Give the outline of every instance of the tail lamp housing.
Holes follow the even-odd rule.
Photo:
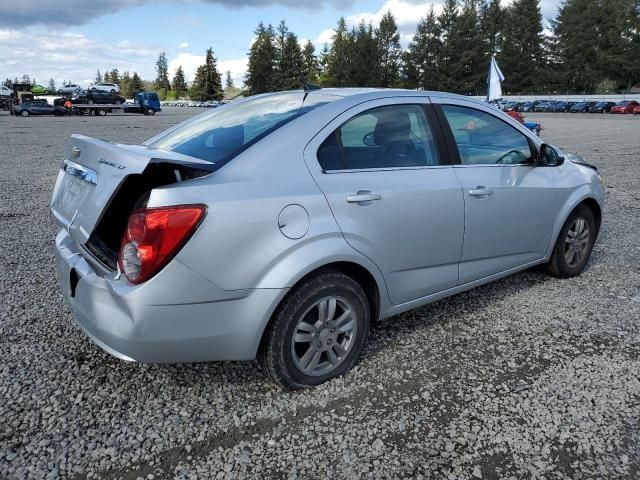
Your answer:
[[[206,209],[204,205],[185,205],[136,209],[130,215],[121,245],[119,256],[119,264],[120,270],[132,284],[139,284],[152,277],[170,261],[191,237],[206,214]]]

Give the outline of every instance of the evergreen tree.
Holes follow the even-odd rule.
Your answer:
[[[155,81],[155,85],[156,89],[161,89],[170,90],[171,87],[168,76],[168,64],[165,52],[161,52],[156,63],[156,71],[157,75]]]
[[[464,0],[460,14],[457,21],[456,49],[460,52],[460,60],[462,69],[458,89],[459,93],[479,95],[480,91],[485,89],[484,85],[487,72],[488,63],[485,56],[482,33],[477,0]]]
[[[48,83],[48,91],[50,92],[54,92],[56,91],[56,87],[55,82],[53,78],[50,78],[49,82]]]
[[[228,89],[232,88],[234,87],[232,78],[229,70],[228,69],[226,73],[225,84],[225,88]]]
[[[103,82],[107,83],[111,83],[110,72],[107,68],[103,76]]]
[[[224,94],[222,88],[221,76],[217,69],[217,61],[214,56],[211,46],[206,53],[205,64],[198,67],[192,87],[190,91],[190,97],[195,100],[205,101],[206,100],[222,100]]]
[[[98,69],[96,73],[95,82],[96,83],[102,83],[102,76],[100,70]]]
[[[142,80],[136,72],[134,72],[131,78],[130,87],[131,92],[131,96],[135,96],[138,92],[143,91],[144,91],[144,84]]]
[[[265,27],[261,21],[254,32],[256,37],[250,49],[249,54],[247,72],[245,78],[245,88],[250,96],[251,95],[273,91],[273,80],[274,68],[276,60],[276,52],[274,42],[274,33],[272,25]]]
[[[366,24],[362,20],[357,29],[352,30],[351,37],[353,41],[350,58],[349,81],[350,86],[361,86],[366,87],[382,85],[381,76],[381,52],[380,45],[375,35],[371,24]],[[393,73],[396,84],[399,77],[399,59],[393,65]]]
[[[350,85],[349,71],[352,57],[353,37],[347,29],[344,17],[340,17],[338,25],[333,36],[333,41],[329,53],[326,58],[327,63],[326,67],[324,83],[329,86],[342,87]]]
[[[124,71],[121,78],[120,85],[120,95],[124,96],[125,98],[129,98],[133,96],[131,90],[131,76],[129,71]]]
[[[502,47],[504,23],[505,12],[501,4],[500,0],[484,0],[480,7],[481,25],[482,34],[484,38],[484,49],[485,58],[488,59],[487,64],[487,69],[491,57],[497,54],[501,51]]]
[[[504,42],[502,51],[498,57],[501,69],[505,74],[505,81],[503,85],[504,92],[534,92],[540,89],[540,76],[543,72],[544,63],[543,46],[543,35],[542,16],[538,0],[514,0],[512,4],[507,8],[504,32]]]
[[[297,37],[293,32],[286,32],[284,40],[279,48],[278,57],[275,80],[275,88],[278,90],[287,90],[300,88],[300,76],[303,71],[303,61],[302,54]],[[280,42],[278,37],[278,44]]]
[[[319,55],[318,59],[319,73],[319,77],[318,79],[320,84],[324,85],[328,85],[327,71],[330,53],[329,45],[325,43]]]
[[[109,76],[110,80],[110,83],[114,83],[119,85],[120,81],[120,76],[119,72],[117,68],[113,68]]]
[[[178,97],[184,94],[187,90],[187,88],[184,71],[181,65],[177,69],[173,78],[173,89]]]
[[[408,48],[404,62],[405,80],[409,88],[420,88],[426,90],[437,90],[441,89],[442,81],[439,63],[442,47],[440,26],[432,6],[427,16],[419,21],[417,27],[416,32]]]
[[[458,23],[459,13],[457,0],[445,0],[441,14],[438,17],[438,26],[441,36],[442,47],[439,53],[438,63],[442,81],[440,85],[441,89],[446,91],[457,92],[461,90],[461,79],[463,72],[461,57],[461,53],[458,49],[460,45],[458,37]]]
[[[302,73],[304,77],[307,82],[312,83],[317,82],[320,72],[320,68],[318,60],[315,54],[315,48],[312,42],[308,40],[302,50],[302,63],[303,61]]]
[[[393,87],[398,85],[400,76],[400,67],[402,50],[399,42],[400,38],[395,18],[389,10],[381,19],[379,27],[376,32],[378,47],[379,69],[379,85],[382,87]]]

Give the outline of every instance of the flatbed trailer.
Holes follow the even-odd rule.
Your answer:
[[[121,110],[125,113],[135,113],[147,115],[151,115],[155,114],[155,110],[133,103],[124,103],[122,104],[73,104],[72,109],[72,114],[86,114],[98,116],[103,116],[113,112],[115,110]]]

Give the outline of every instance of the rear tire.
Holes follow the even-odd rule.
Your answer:
[[[547,270],[550,275],[560,278],[568,278],[576,276],[582,272],[588,261],[597,235],[597,228],[593,212],[586,205],[580,205],[568,217],[559,234],[550,259],[547,265]]]
[[[294,390],[321,384],[348,371],[356,362],[367,338],[371,314],[367,298],[360,284],[350,277],[339,272],[327,270],[308,278],[289,293],[279,306],[271,323],[264,334],[258,354],[259,361],[275,382],[283,388]]]
[[[24,117],[28,117],[30,114],[27,110],[24,110],[21,112],[21,116]]]

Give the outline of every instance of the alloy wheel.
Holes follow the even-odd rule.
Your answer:
[[[564,255],[567,266],[571,268],[576,268],[583,260],[586,256],[589,248],[590,236],[590,232],[588,223],[583,217],[578,217],[573,222],[569,228],[565,240]]]
[[[293,337],[291,341],[291,352],[295,366],[303,373],[310,376],[319,376],[327,374],[336,369],[346,358],[354,346],[357,333],[357,320],[356,311],[349,301],[342,297],[334,296],[327,296],[314,303],[299,319],[295,327]]]

